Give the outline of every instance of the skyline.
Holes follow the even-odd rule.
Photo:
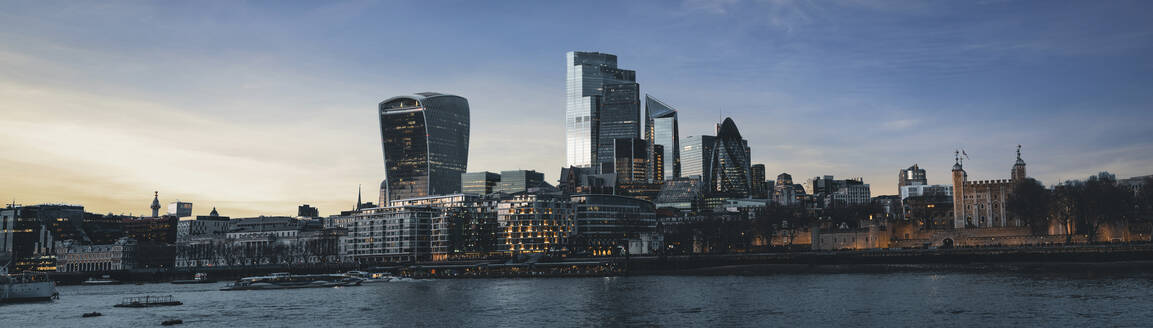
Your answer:
[[[252,7],[226,2],[188,8],[127,4],[3,4],[0,13],[0,151],[11,156],[0,160],[0,196],[21,203],[79,203],[92,212],[144,213],[155,189],[165,201],[192,201],[197,216],[214,207],[230,217],[294,213],[297,205],[310,203],[326,215],[351,208],[355,185],[376,186],[383,176],[375,105],[394,96],[430,91],[467,97],[473,114],[468,172],[530,169],[542,172],[553,185],[564,162],[564,52],[597,51],[618,55],[620,67],[636,71],[642,94],[650,94],[679,110],[681,137],[709,134],[720,118],[732,116],[752,150],[752,163],[765,163],[768,178],[787,171],[799,182],[816,176],[863,177],[877,195],[896,194],[896,172],[916,163],[928,171],[929,184],[948,184],[953,150],[962,147],[971,157],[964,166],[974,180],[1008,178],[1019,143],[1032,176],[1048,184],[1109,171],[1120,177],[1145,175],[1153,156],[1153,131],[1148,127],[1153,101],[1153,23],[1143,22],[1153,5],[1142,3],[1075,4],[992,2],[981,5],[943,3],[919,5],[859,2],[835,5],[792,2],[689,1],[662,9],[659,2],[611,4],[621,10],[590,18],[591,29],[552,22],[571,4],[522,3],[517,14],[465,2],[445,11],[462,23],[428,26],[418,34],[390,29],[413,17],[393,17],[397,21],[378,25],[371,13],[419,10],[423,4],[354,2],[320,6],[285,4]],[[452,35],[458,44],[427,44],[423,40]],[[421,43],[420,52],[404,52],[403,42]],[[622,17],[636,17],[631,24],[613,22]]]

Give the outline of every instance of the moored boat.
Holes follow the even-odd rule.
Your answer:
[[[361,278],[351,277],[341,274],[318,274],[296,275],[284,273],[276,273],[266,276],[247,277],[240,279],[221,289],[225,291],[234,290],[255,290],[278,289],[311,288],[340,287],[358,286],[364,281]]]
[[[14,274],[7,274],[7,266],[0,266],[0,302],[43,301],[50,300],[58,296],[56,288],[55,282],[49,279],[46,274],[37,272],[30,272]]]
[[[170,283],[177,284],[188,284],[211,283],[217,282],[208,278],[206,273],[196,273],[192,279],[184,280],[175,280]]]
[[[363,279],[362,283],[378,283],[394,281],[399,278],[387,273],[373,273],[362,271],[350,271],[345,273],[346,276],[356,278]]]
[[[104,275],[100,278],[92,277],[81,283],[84,285],[118,285],[122,283],[119,280],[113,279],[108,275]]]
[[[145,296],[125,297],[121,303],[114,305],[114,307],[121,307],[140,308],[145,307],[168,306],[173,306],[182,305],[183,303],[174,299],[170,294],[165,296]]]

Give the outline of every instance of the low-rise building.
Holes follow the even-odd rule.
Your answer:
[[[122,238],[113,244],[95,245],[82,245],[72,240],[68,240],[57,243],[56,250],[57,267],[56,272],[103,272],[129,270],[136,268],[135,262],[137,247],[136,241],[130,238]]]

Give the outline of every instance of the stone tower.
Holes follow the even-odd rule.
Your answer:
[[[1016,155],[1017,155],[1015,164],[1013,166],[1011,174],[1011,178],[1014,183],[1022,181],[1026,178],[1026,166],[1025,162],[1021,159],[1021,145],[1018,145]]]
[[[954,228],[965,228],[967,221],[965,210],[965,183],[967,179],[967,175],[963,168],[960,156],[959,151],[955,151],[955,164],[952,169],[953,195]]]
[[[158,200],[158,191],[154,191],[154,199],[152,202],[150,207],[152,211],[152,217],[154,218],[159,217],[159,210],[161,206]]]

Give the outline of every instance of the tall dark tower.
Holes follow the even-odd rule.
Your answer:
[[[742,138],[732,118],[726,118],[719,126],[715,145],[712,150],[711,163],[711,180],[714,191],[734,197],[749,197],[751,192],[751,182],[749,157],[750,153],[746,140]]]
[[[1016,161],[1012,168],[1011,177],[1012,181],[1017,182],[1024,180],[1027,177],[1026,172],[1026,166],[1025,162],[1021,159],[1021,145],[1017,145]]]
[[[462,97],[430,92],[424,92],[409,96],[400,96],[387,99],[379,104],[379,114],[387,187],[387,200],[394,200],[456,193],[461,191],[461,174],[466,172],[468,156],[470,117],[468,101]]]

